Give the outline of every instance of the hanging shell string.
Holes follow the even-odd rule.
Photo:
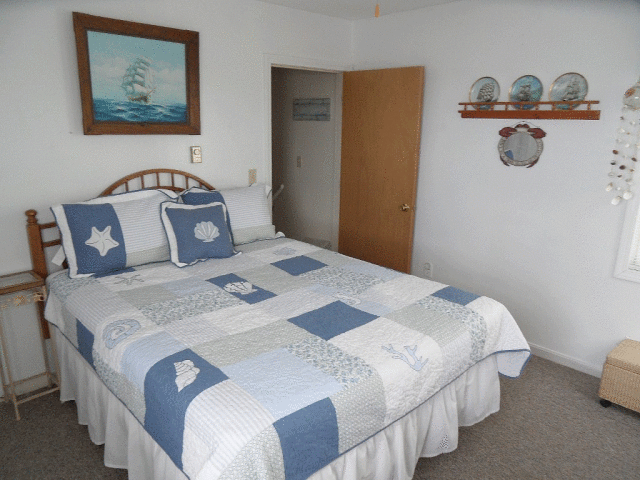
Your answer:
[[[638,150],[640,142],[640,110],[633,109],[624,105],[622,110],[622,114],[620,118],[620,126],[617,131],[617,135],[615,147],[612,151],[613,155],[610,162],[611,168],[609,175],[609,183],[606,188],[607,191],[613,191],[616,195],[611,202],[614,206],[618,204],[623,200],[628,200],[633,197],[633,193],[631,189],[634,183],[633,177],[637,166]]]
[[[610,162],[611,168],[609,175],[609,182],[606,188],[607,191],[614,191],[616,196],[611,200],[612,205],[617,205],[623,200],[630,200],[633,196],[632,187],[634,183],[633,176],[638,164],[638,154],[640,147],[640,80],[625,92],[623,99],[623,107],[620,119],[620,126],[617,132],[616,145],[612,152],[613,156]]]

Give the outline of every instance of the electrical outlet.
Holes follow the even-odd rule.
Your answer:
[[[423,268],[423,272],[424,278],[431,279],[433,274],[432,265],[430,262],[425,262]]]
[[[249,169],[248,177],[249,183],[249,185],[251,185],[257,182],[257,169]]]
[[[191,146],[191,162],[194,163],[201,163],[202,161],[202,156],[201,147],[199,146]]]

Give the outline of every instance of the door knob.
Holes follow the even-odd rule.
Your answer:
[[[405,203],[400,206],[400,209],[405,212],[409,211],[410,210],[410,206],[409,205]]]

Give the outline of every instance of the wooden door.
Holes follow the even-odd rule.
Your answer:
[[[343,119],[341,165],[339,240],[339,251],[344,254],[403,272],[409,272],[412,252],[415,204],[420,141],[424,83],[424,66],[389,69],[347,72],[343,76]]]

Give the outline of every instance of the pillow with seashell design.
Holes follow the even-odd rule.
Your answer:
[[[228,212],[232,237],[235,246],[263,239],[277,238],[275,227],[272,223],[271,212],[268,199],[269,187],[262,184],[254,184],[253,186],[211,191],[197,187],[193,187],[181,193],[181,199],[186,204],[199,204],[217,201],[222,197]]]
[[[161,204],[161,217],[170,247],[170,260],[179,267],[191,265],[212,258],[227,258],[236,254],[227,223],[227,213],[226,206],[221,202],[216,202],[200,205],[189,205],[170,202]]]
[[[216,202],[226,203],[222,195],[219,190],[210,190],[199,187],[192,187],[187,190],[181,192],[179,197],[185,205],[203,205]],[[233,241],[233,233],[227,206],[227,225]]]

